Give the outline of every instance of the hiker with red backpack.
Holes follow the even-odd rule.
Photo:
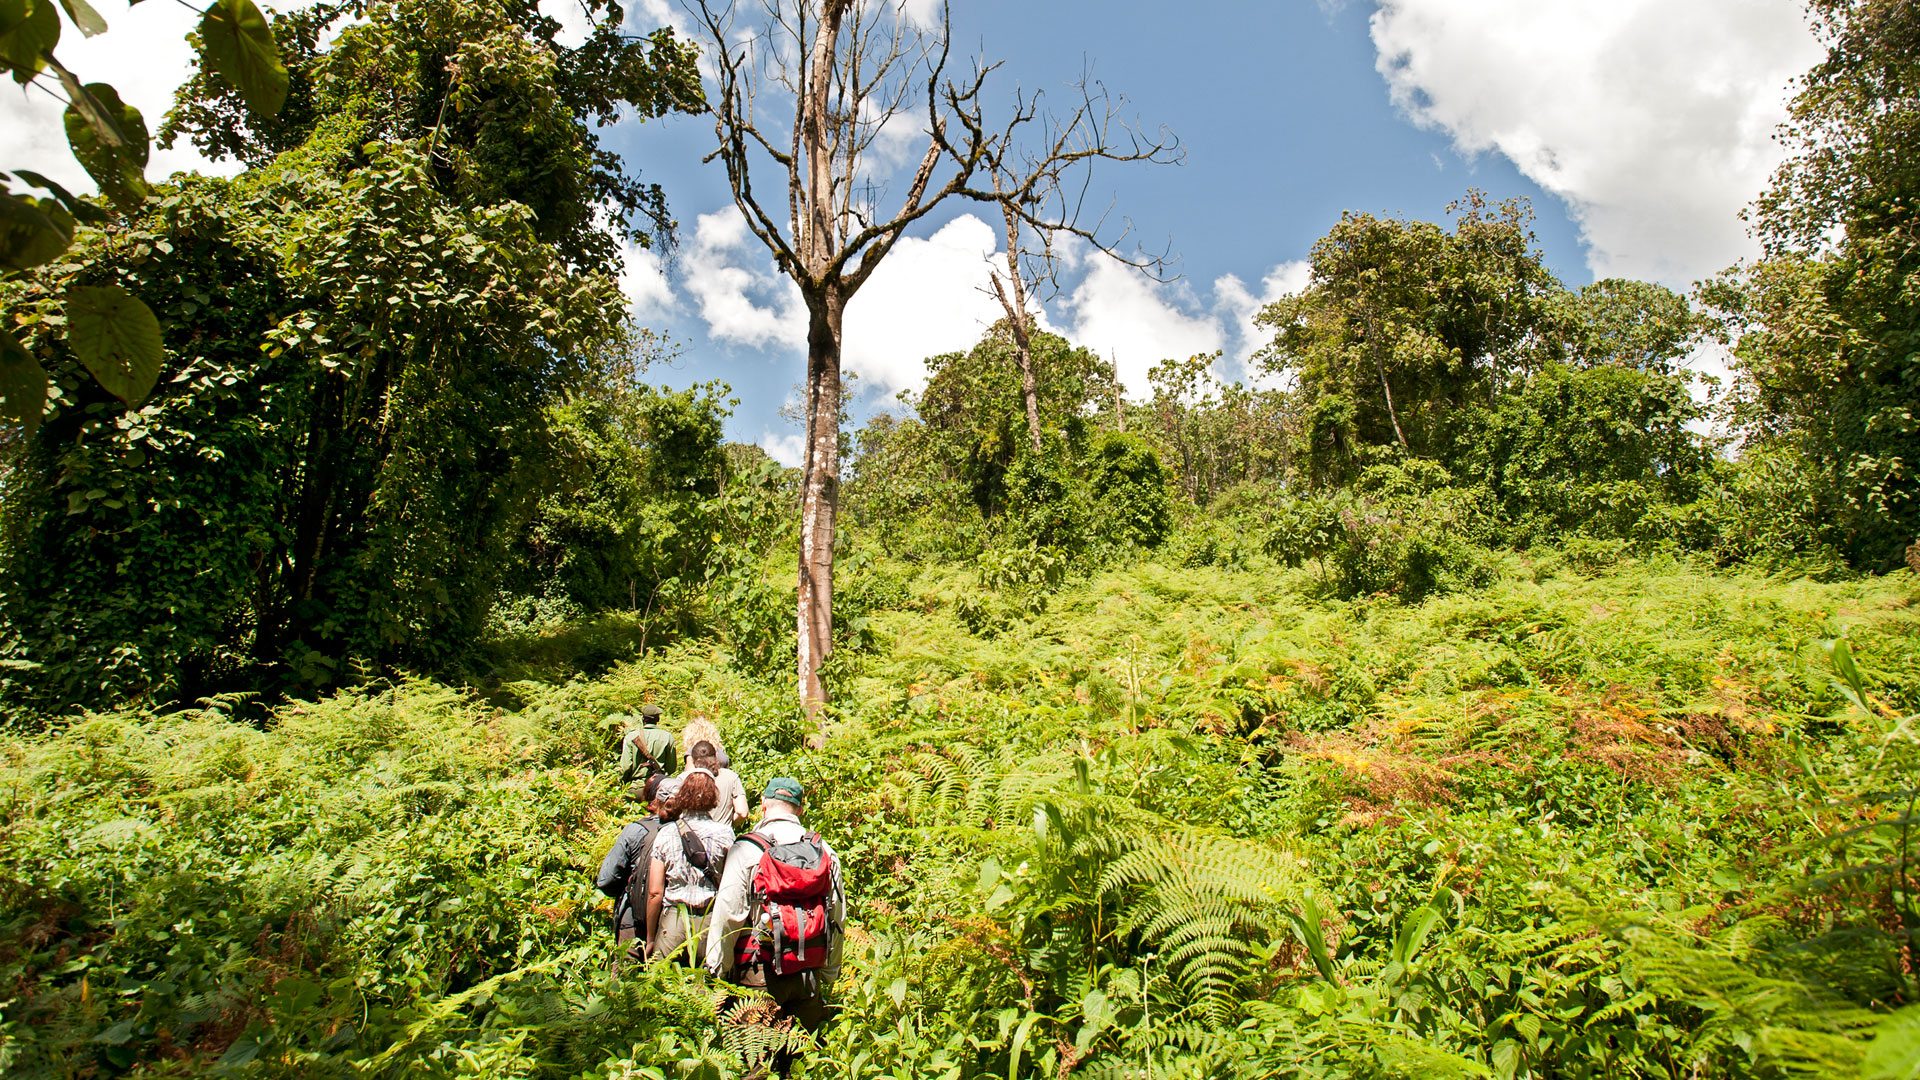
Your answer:
[[[804,789],[796,779],[778,776],[763,791],[759,826],[733,843],[709,916],[705,965],[710,974],[744,986],[764,988],[782,1013],[811,1032],[828,1018],[825,993],[839,972],[846,901],[838,858],[822,839],[803,825]]]

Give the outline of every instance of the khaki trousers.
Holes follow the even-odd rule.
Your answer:
[[[706,911],[693,911],[682,904],[663,905],[656,944],[651,959],[670,957],[690,966],[703,966],[705,941],[709,919]]]

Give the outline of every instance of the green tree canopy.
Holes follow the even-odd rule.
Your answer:
[[[1782,135],[1793,150],[1756,206],[1756,222],[1768,259],[1715,281],[1707,295],[1732,323],[1741,382],[1735,415],[1752,440],[1786,442],[1819,472],[1821,512],[1832,524],[1833,540],[1856,564],[1880,570],[1898,566],[1903,549],[1920,535],[1920,496],[1914,470],[1920,456],[1920,298],[1912,284],[1920,275],[1920,235],[1914,220],[1920,197],[1920,118],[1920,10],[1901,0],[1812,0],[1813,23],[1827,44],[1827,55],[1803,80]]]
[[[1007,322],[1001,319],[969,352],[943,354],[928,359],[928,384],[914,404],[929,434],[933,453],[949,473],[961,480],[980,512],[992,517],[1006,506],[1008,472],[1028,441],[1020,375]],[[1087,349],[1073,346],[1060,336],[1042,331],[1031,336],[1031,353],[1036,382],[1037,402],[1043,428],[1064,437],[1071,448],[1082,446],[1085,420],[1114,398],[1116,384],[1112,366]]]
[[[1501,384],[1535,364],[1540,347],[1537,335],[1548,320],[1547,298],[1556,285],[1533,239],[1530,208],[1520,199],[1492,206],[1476,191],[1452,208],[1455,228],[1350,212],[1313,248],[1311,281],[1305,291],[1270,304],[1256,319],[1276,334],[1261,356],[1263,364],[1297,379],[1311,474],[1318,482],[1338,482],[1352,475],[1370,447],[1397,446],[1402,453],[1431,457],[1448,447],[1466,406],[1487,403]]]
[[[461,0],[381,5],[302,65],[310,100],[324,104],[298,143],[233,181],[194,181],[152,204],[129,229],[84,234],[71,253],[0,293],[0,302],[54,378],[52,413],[8,482],[0,650],[39,669],[12,682],[8,696],[33,706],[60,707],[142,691],[193,694],[228,685],[326,682],[355,662],[441,667],[476,640],[518,526],[532,510],[542,463],[554,453],[546,408],[580,382],[598,345],[621,328],[624,303],[604,257],[616,241],[589,236],[593,211],[590,156],[553,157],[538,175],[488,151],[521,115],[530,130],[585,143],[592,115],[566,108],[549,38]],[[74,286],[119,283],[153,303],[172,358],[153,397],[131,410],[85,379],[56,325]],[[422,94],[478,121],[470,129],[417,131],[394,140],[393,115],[420,115]],[[447,58],[487,69],[449,97],[427,82],[381,76],[442,68]]]

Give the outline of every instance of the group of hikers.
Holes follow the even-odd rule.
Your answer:
[[[620,777],[648,814],[626,825],[602,862],[595,886],[614,901],[614,926],[628,963],[681,963],[704,968],[711,976],[738,985],[763,989],[783,1016],[813,1031],[828,1017],[825,992],[839,972],[845,898],[838,858],[820,836],[803,825],[807,795],[798,779],[773,777],[761,792],[759,818],[750,831],[735,835],[751,818],[747,792],[711,722],[695,716],[683,727],[685,770],[673,733],[661,727],[661,709],[649,703],[621,739]]]

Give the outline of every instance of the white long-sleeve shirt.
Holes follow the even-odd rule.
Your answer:
[[[748,924],[751,881],[764,853],[753,841],[737,840],[731,849],[711,911],[704,964],[710,973],[723,977],[732,976],[735,960],[734,943]],[[845,909],[845,895],[839,858],[823,840],[822,844],[833,861],[831,892],[828,901],[828,916],[833,928],[827,960],[817,975],[823,985],[832,983],[840,969]],[[809,834],[807,829],[795,818],[770,812],[755,830],[777,845],[797,842]]]

